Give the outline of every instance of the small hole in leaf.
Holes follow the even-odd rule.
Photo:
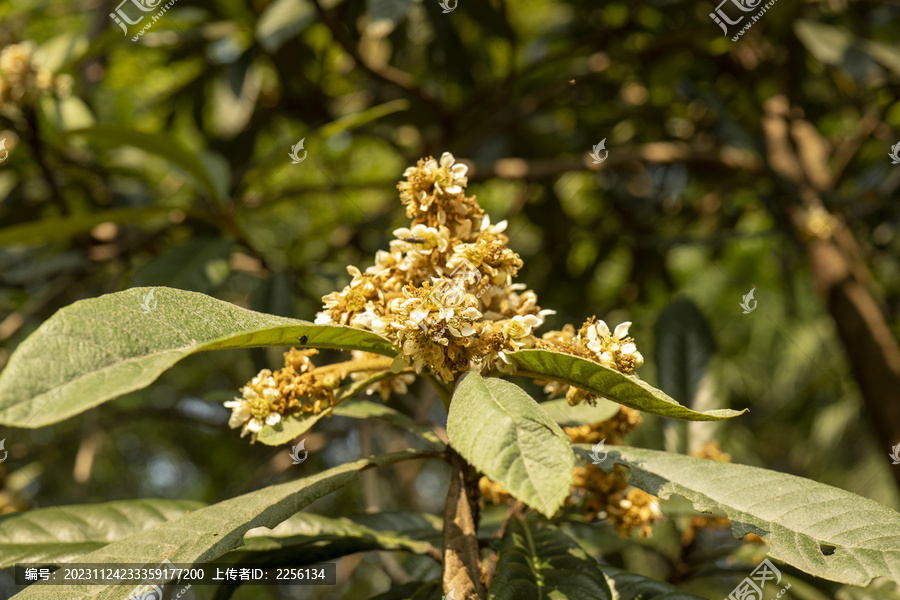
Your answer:
[[[836,547],[832,545],[824,544],[820,544],[819,547],[821,553],[825,556],[829,556],[835,553]]]

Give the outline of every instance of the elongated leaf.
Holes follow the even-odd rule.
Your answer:
[[[501,543],[495,577],[491,583],[488,600],[518,600],[525,598],[532,600],[610,600],[612,595],[598,563],[570,538],[558,529],[546,524],[542,526],[512,518]]]
[[[257,437],[257,441],[269,445],[280,445],[285,444],[306,432],[319,421],[329,415],[359,419],[373,418],[383,420],[416,435],[434,449],[441,450],[446,446],[430,427],[420,426],[407,416],[382,404],[360,399],[342,400],[351,397],[363,390],[371,384],[386,378],[396,376],[394,373],[387,372],[359,382],[354,382],[335,394],[336,405],[316,414],[309,413],[292,415],[287,417],[274,426],[264,428]]]
[[[93,143],[100,145],[114,147],[126,145],[135,147],[148,153],[170,161],[172,165],[190,175],[197,183],[208,191],[212,197],[217,198],[218,194],[216,186],[204,162],[200,160],[196,154],[182,145],[173,136],[159,133],[150,133],[127,129],[119,125],[105,124],[99,124],[90,127],[69,131],[70,135],[83,136]]]
[[[228,260],[233,243],[229,240],[221,239],[202,238],[192,240],[181,246],[171,248],[138,270],[130,283],[135,287],[146,287],[161,285],[203,293],[210,293],[229,274]]]
[[[701,388],[701,383],[708,372],[708,365],[716,349],[712,331],[699,309],[690,300],[682,298],[672,302],[661,311],[655,324],[655,354],[659,389],[672,396],[682,399],[686,406],[696,411],[719,407],[710,404],[710,394],[701,394],[701,389],[709,392],[709,381]],[[689,453],[688,442],[690,438],[691,450],[699,449],[709,438],[709,425],[701,424],[701,429],[688,430],[688,423],[670,421],[663,423],[666,451]]]
[[[120,224],[143,222],[158,217],[162,217],[176,209],[171,207],[159,206],[134,209],[118,209],[89,214],[47,219],[36,222],[22,224],[0,229],[0,245],[15,244],[39,244],[66,239],[78,234],[89,231],[101,223],[109,222]]]
[[[440,544],[440,522],[437,518],[411,513],[387,513],[334,519],[314,514],[299,513],[271,530],[262,528],[248,532],[244,538],[245,546],[221,557],[220,562],[253,562],[280,563],[298,566],[331,560],[338,557],[358,552],[374,550],[396,550],[428,555],[436,551],[434,544]]]
[[[315,10],[311,3],[300,0],[277,0],[267,6],[256,22],[256,36],[263,48],[269,53],[273,53],[288,40],[294,37],[315,19]]]
[[[662,390],[679,398],[688,406],[695,407],[694,400],[710,360],[715,351],[715,342],[708,324],[701,313],[693,303],[685,299],[679,299],[666,306],[660,313],[655,325],[656,341],[655,352],[659,385]]]
[[[493,480],[503,485],[512,496],[549,517],[553,515],[567,497],[574,463],[574,457],[569,440],[563,431],[531,397],[515,384],[495,378],[482,378],[477,372],[469,371],[459,380],[450,403],[447,431],[452,447],[469,463]]]
[[[167,559],[176,564],[212,561],[240,545],[245,533],[256,527],[273,528],[317,499],[358,480],[360,471],[368,467],[384,465],[425,455],[411,450],[363,459],[341,465],[316,475],[259,490],[196,510],[179,519],[165,523],[112,543],[98,550],[82,556],[79,560],[85,563],[112,564],[128,563],[157,565]],[[18,600],[121,600],[136,587],[132,584],[108,585],[44,586],[39,583],[29,587],[16,596]]]
[[[541,408],[558,424],[566,427],[585,424],[591,424],[607,420],[619,412],[621,408],[619,404],[602,399],[596,400],[596,405],[592,406],[585,401],[575,406],[571,406],[564,398],[540,403]]]
[[[610,585],[618,595],[619,600],[704,600],[703,598],[683,591],[671,584],[651,579],[645,576],[608,566],[602,564],[601,568],[605,575],[613,581]]]
[[[631,484],[664,499],[677,493],[691,500],[699,510],[722,509],[732,521],[732,531],[737,538],[753,531],[770,544],[769,556],[787,563],[815,576],[863,587],[875,577],[882,576],[900,583],[900,514],[873,501],[837,488],[799,477],[749,466],[725,463],[662,452],[614,445],[600,467],[609,471],[616,462],[628,466],[632,469]],[[577,445],[576,449],[580,456],[589,461],[589,445]]]
[[[161,287],[157,288],[135,288],[79,302],[60,310],[43,324],[16,349],[0,376],[0,424],[32,428],[58,422],[114,398],[149,385],[163,372],[188,355],[204,350],[288,345],[362,350],[392,356],[391,343],[376,334],[344,326],[316,325],[308,322],[258,313],[197,293]]]
[[[266,427],[259,434],[256,440],[272,446],[285,444],[307,431],[320,420],[333,414],[339,414],[334,412],[346,398],[350,398],[366,388],[370,384],[393,375],[389,373],[382,373],[366,380],[345,385],[335,391],[335,404],[318,413],[300,413],[289,415],[274,426]],[[340,416],[355,416],[344,414]]]
[[[518,351],[509,355],[511,362],[517,366],[516,374],[542,379],[548,379],[567,383],[631,408],[664,417],[693,421],[719,420],[734,417],[747,412],[724,409],[699,412],[688,409],[661,391],[654,388],[641,380],[585,359],[553,351],[532,349]]]
[[[142,499],[93,504],[42,508],[12,514],[0,517],[0,569],[10,567],[19,562],[61,563],[74,561],[79,557],[112,542],[165,522],[181,518],[187,513],[203,506],[200,502],[182,500]]]

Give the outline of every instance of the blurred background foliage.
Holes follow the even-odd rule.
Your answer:
[[[840,340],[833,316],[814,285],[802,238],[784,216],[798,195],[783,183],[787,159],[774,151],[765,126],[779,102],[795,130],[801,164],[816,179],[808,156],[818,156],[828,171],[817,187],[826,216],[846,224],[870,273],[869,289],[896,340],[900,335],[900,171],[887,156],[900,128],[900,4],[838,0],[777,3],[735,44],[708,18],[714,3],[673,0],[592,3],[579,0],[464,1],[448,13],[434,0],[180,0],[135,42],[141,23],[124,34],[108,15],[117,7],[109,0],[9,0],[0,6],[0,46],[33,42],[37,65],[56,77],[52,89],[28,99],[5,98],[0,117],[8,158],[0,166],[0,367],[19,343],[55,311],[77,300],[135,286],[169,286],[206,293],[261,311],[312,320],[323,295],[347,283],[346,264],[366,267],[406,221],[395,187],[404,169],[421,157],[449,151],[470,165],[470,187],[494,222],[509,219],[510,246],[526,261],[519,278],[538,293],[542,307],[557,309],[550,330],[596,315],[612,323],[633,320],[632,333],[648,361],[638,374],[687,404],[751,409],[733,421],[685,425],[648,418],[629,443],[684,452],[715,438],[736,462],[802,475],[900,508],[897,468],[887,456],[900,434],[868,411],[847,357],[858,351]],[[10,459],[2,465],[2,510],[141,497],[188,498],[211,502],[406,443],[394,430],[334,417],[308,436],[309,461],[289,472],[287,451],[249,444],[226,426],[228,411],[220,405],[261,368],[281,365],[279,349],[201,354],[184,361],[153,386],[61,424],[37,430],[3,430]],[[743,575],[709,576],[710,557],[733,562],[730,551],[691,555],[674,527],[659,526],[650,549],[595,525],[596,549],[612,563],[675,582],[697,593],[723,597]],[[442,463],[383,468],[366,490],[347,488],[312,508],[333,517],[368,508],[440,511],[448,478]],[[366,598],[387,588],[390,579],[369,554],[342,559],[338,589],[238,590],[236,597]],[[418,386],[394,404],[419,419],[445,420],[440,403]],[[819,582],[803,584],[800,577],[789,598],[858,597]],[[596,166],[587,153],[604,138],[609,159]],[[410,556],[403,565],[418,576],[435,567]],[[738,304],[753,287],[758,308],[746,315]],[[307,156],[293,165],[288,153],[302,138]]]

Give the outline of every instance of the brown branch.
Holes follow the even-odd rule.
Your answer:
[[[789,215],[792,234],[804,247],[811,269],[814,286],[826,305],[848,357],[853,375],[859,386],[869,420],[886,458],[900,431],[900,405],[895,397],[900,386],[900,348],[892,334],[884,312],[870,289],[871,278],[860,245],[841,219],[826,212],[816,184],[823,183],[824,164],[828,158],[819,150],[808,145],[821,145],[816,135],[809,135],[807,126],[796,117],[789,124],[790,106],[785,96],[776,96],[767,101],[763,126],[772,170],[784,178],[782,182],[789,194],[778,194],[779,207]],[[808,217],[812,210],[825,216],[825,226],[812,227]],[[892,473],[900,488],[900,470],[894,469]],[[793,149],[788,138],[789,130],[799,148]],[[817,159],[821,164],[811,164]]]
[[[451,592],[457,600],[485,600],[486,591],[482,578],[477,534],[477,474],[453,449],[448,449],[452,473],[446,501],[443,540],[444,567],[442,580],[444,592],[450,596]]]

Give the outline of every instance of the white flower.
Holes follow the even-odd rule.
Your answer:
[[[450,239],[450,231],[445,227],[441,227],[440,230],[420,224],[415,224],[412,229],[406,228],[397,228],[393,233],[398,239],[414,245],[415,250],[424,254],[431,254],[436,248],[439,252],[443,252],[449,247]]]
[[[489,214],[485,213],[482,219],[481,227],[479,232],[496,233],[494,234],[501,233],[506,229],[508,224],[506,220],[504,220],[492,226],[490,222]]]
[[[455,158],[450,152],[444,152],[440,159],[440,164],[433,160],[426,161],[425,168],[430,171],[434,179],[436,192],[453,196],[460,194],[467,183],[467,167],[463,164],[455,164]]]
[[[373,310],[371,303],[366,306],[365,311],[354,316],[350,322],[351,326],[372,331],[379,334],[384,334],[386,330],[386,323]]]

